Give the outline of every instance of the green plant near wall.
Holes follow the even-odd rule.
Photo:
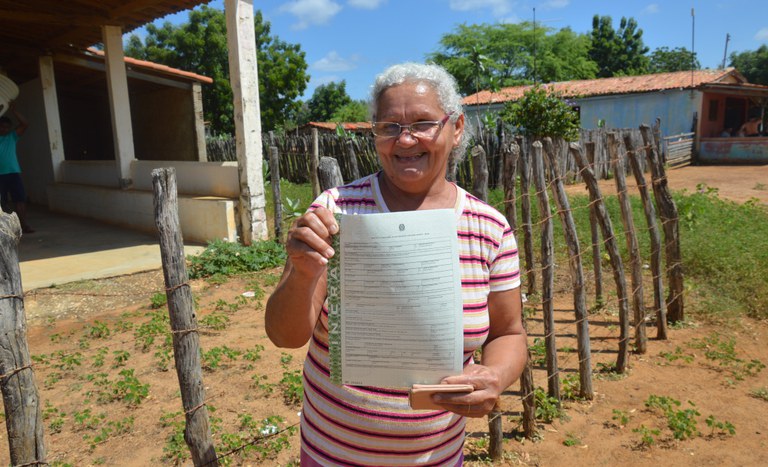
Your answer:
[[[517,128],[517,132],[526,136],[549,137],[561,137],[570,141],[578,140],[579,120],[578,114],[570,104],[558,92],[538,84],[525,92],[519,100],[507,103],[502,113],[503,121]]]

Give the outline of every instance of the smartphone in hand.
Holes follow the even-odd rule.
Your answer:
[[[431,396],[437,393],[455,393],[460,394],[473,392],[474,388],[469,384],[429,384],[425,385],[419,384],[414,384],[409,394],[409,402],[412,409],[417,410],[444,410],[444,408],[434,403]]]

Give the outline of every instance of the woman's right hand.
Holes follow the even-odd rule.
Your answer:
[[[286,244],[286,252],[296,273],[308,277],[316,277],[324,271],[328,261],[335,253],[331,245],[331,236],[339,232],[339,228],[332,212],[324,207],[319,207],[313,211],[308,212],[299,217],[293,224],[288,233]]]

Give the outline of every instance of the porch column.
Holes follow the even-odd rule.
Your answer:
[[[114,148],[121,188],[130,188],[132,184],[131,161],[135,159],[127,76],[122,43],[122,29],[118,26],[103,25],[102,30],[102,36],[104,47],[112,126],[114,139]]]
[[[195,81],[192,85],[193,112],[195,120],[195,133],[197,149],[197,157],[198,161],[203,162],[207,161],[206,143],[205,134],[203,108],[201,83]]]
[[[62,167],[65,157],[58,102],[54,71],[53,60],[50,55],[39,56],[39,70],[42,87],[42,91],[46,121],[54,180],[57,184],[62,181]]]
[[[236,147],[240,185],[240,194],[239,201],[241,237],[244,244],[248,245],[257,240],[266,239],[268,235],[262,169],[262,147],[256,47],[255,39],[253,5],[251,0],[226,0],[225,8],[229,57],[230,80],[234,98],[234,112]]]

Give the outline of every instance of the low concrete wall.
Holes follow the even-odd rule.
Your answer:
[[[239,183],[237,162],[208,162],[186,161],[146,161],[134,160],[131,164],[131,171],[134,185],[134,189],[152,191],[152,180],[151,171],[157,168],[174,167],[176,173],[177,189],[180,194],[190,195],[211,196],[239,199]]]
[[[77,184],[61,183],[48,186],[49,209],[58,212],[77,215],[156,234],[152,191],[136,190],[124,190]],[[179,221],[184,241],[203,243],[216,239],[237,240],[236,207],[236,200],[227,198],[207,196],[200,197],[179,195]]]
[[[746,164],[761,164],[768,163],[768,137],[728,137],[724,138],[701,138],[697,159],[699,162],[711,164],[731,164],[735,163]]]

